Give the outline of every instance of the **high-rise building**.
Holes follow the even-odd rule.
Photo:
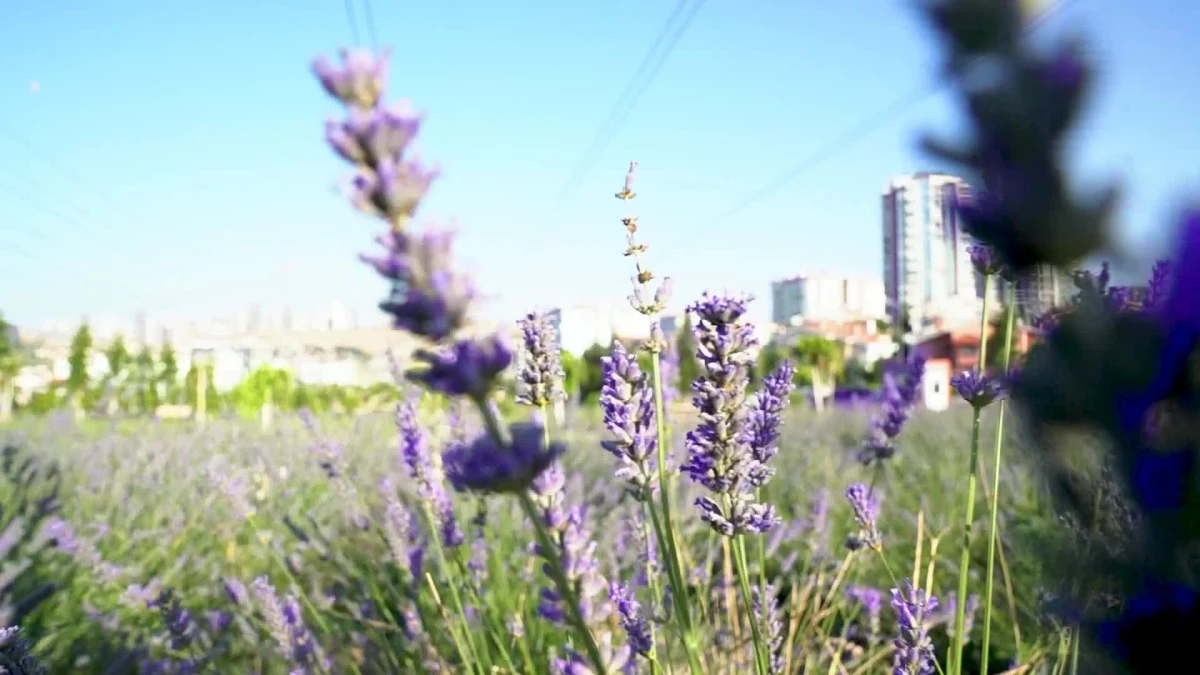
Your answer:
[[[959,310],[969,311],[982,295],[982,288],[968,256],[969,237],[962,231],[954,204],[954,196],[968,192],[968,188],[961,178],[939,173],[919,173],[894,178],[886,187],[882,196],[883,253],[884,284],[889,318],[895,323],[906,317],[914,330],[935,318]]]
[[[1039,317],[1054,309],[1068,304],[1076,289],[1071,274],[1051,265],[1038,265],[1018,279],[1014,285],[1016,302],[1026,317]]]
[[[792,277],[772,282],[772,324],[787,325],[794,320],[813,321],[839,321],[855,319],[880,319],[886,316],[886,301],[883,282],[878,279],[840,276],[822,273],[816,273]]]

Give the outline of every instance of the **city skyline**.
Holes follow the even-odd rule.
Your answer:
[[[581,156],[643,54],[672,5],[618,0],[617,6],[555,5],[522,0],[509,11],[462,16],[449,7],[431,6],[414,16],[387,4],[379,9],[380,42],[398,44],[390,91],[428,113],[421,154],[446,168],[416,221],[461,222],[460,255],[482,290],[497,299],[484,310],[489,318],[512,318],[535,306],[557,306],[628,281],[620,206],[612,197],[630,160],[641,162],[635,209],[653,270],[676,281],[675,312],[706,289],[753,292],[755,319],[769,317],[768,281],[818,267],[854,274],[876,273],[879,257],[877,186],[892,174],[936,169],[912,142],[918,132],[948,128],[956,103],[943,92],[914,97],[927,87],[931,46],[906,3],[885,3],[867,14],[848,6],[767,3],[750,11],[728,3],[708,3],[631,113],[617,113],[621,131],[580,165]],[[310,55],[332,52],[349,38],[339,6],[281,15],[264,7],[242,7],[234,24],[207,3],[185,1],[112,16],[95,7],[16,6],[10,14],[13,83],[0,89],[7,116],[0,137],[0,266],[11,274],[1,309],[20,326],[59,316],[164,314],[184,303],[201,313],[218,313],[251,292],[268,304],[300,304],[303,298],[342,297],[365,313],[385,293],[385,284],[356,260],[377,232],[332,190],[346,175],[321,138],[321,120],[336,111],[304,67]],[[1176,86],[1168,64],[1197,49],[1171,31],[1179,18],[1160,6],[1137,10],[1110,1],[1070,3],[1044,25],[1048,33],[1082,21],[1110,56],[1076,163],[1085,179],[1131,169],[1119,222],[1125,239],[1144,244],[1162,229],[1200,142],[1189,130],[1197,108]],[[137,96],[114,96],[112,73],[139,73]],[[851,46],[846,35],[889,46],[888,59]],[[481,113],[480,97],[505,98],[521,103]],[[729,143],[705,143],[715,129],[730,130]],[[128,49],[123,35],[140,35],[137,55]]]

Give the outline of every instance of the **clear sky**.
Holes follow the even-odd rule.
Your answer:
[[[759,317],[768,311],[770,279],[806,271],[881,274],[879,194],[889,176],[932,167],[915,149],[915,134],[925,127],[950,128],[957,115],[952,101],[940,93],[903,106],[930,80],[936,54],[910,2],[899,0],[708,0],[657,75],[583,179],[560,200],[568,177],[672,10],[676,0],[445,0],[438,2],[371,0],[379,42],[395,47],[391,90],[430,114],[419,148],[446,171],[419,215],[439,222],[453,217],[461,231],[461,257],[493,299],[486,312],[494,318],[566,302],[621,298],[629,285],[617,191],[629,159],[640,161],[637,208],[653,271],[677,279],[676,307],[707,289],[754,292]],[[350,172],[322,143],[323,121],[339,111],[307,70],[311,57],[354,41],[341,0],[17,1],[0,5],[0,308],[17,323],[147,311],[153,315],[229,314],[251,303],[320,307],[334,299],[365,310],[384,294],[384,285],[354,257],[372,249],[376,223],[354,213],[334,191]],[[1081,27],[1091,37],[1104,71],[1077,153],[1082,174],[1096,180],[1128,172],[1122,232],[1143,254],[1200,177],[1200,91],[1187,79],[1200,69],[1200,4],[1186,0],[1073,0],[1045,28]],[[837,150],[748,207],[729,213],[757,191],[832,145]],[[887,110],[887,121],[849,145],[838,139]]]

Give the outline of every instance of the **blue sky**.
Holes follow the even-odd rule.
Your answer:
[[[453,219],[461,230],[460,256],[493,300],[484,311],[493,318],[576,300],[620,299],[627,291],[631,269],[622,256],[621,204],[612,198],[631,158],[640,161],[637,208],[652,270],[676,278],[678,307],[707,289],[756,293],[757,316],[766,316],[769,279],[806,271],[880,274],[879,193],[889,176],[931,167],[914,147],[919,129],[954,127],[954,102],[939,94],[899,107],[929,80],[936,55],[909,1],[708,0],[657,76],[583,179],[560,200],[566,180],[675,5],[675,0],[373,2],[372,6],[379,42],[395,48],[391,90],[430,114],[419,149],[446,170],[419,215],[434,222]],[[319,306],[336,299],[368,312],[385,288],[355,257],[371,248],[377,224],[351,211],[333,189],[349,172],[322,143],[323,121],[338,111],[309,74],[310,59],[353,41],[343,3],[212,0],[7,3],[0,39],[0,309],[19,323],[133,312],[198,316],[236,311],[247,304]],[[1128,173],[1121,233],[1144,256],[1200,176],[1200,95],[1184,78],[1200,66],[1193,28],[1200,23],[1200,4],[1178,1],[1073,0],[1045,29],[1081,28],[1089,34],[1104,72],[1075,154],[1081,175],[1097,180]],[[730,209],[868,119],[892,108],[888,121],[735,214]]]

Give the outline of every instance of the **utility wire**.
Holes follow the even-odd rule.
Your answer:
[[[363,0],[364,21],[366,26],[369,43],[373,50],[378,50],[378,45],[377,36],[375,26],[373,9],[371,0]]]
[[[586,177],[598,157],[603,153],[642,95],[647,90],[706,1],[697,0],[689,6],[692,0],[679,0],[638,67],[630,78],[624,90],[614,103],[608,115],[595,134],[555,199],[546,215],[547,220],[563,205],[572,190]]]
[[[758,188],[713,219],[689,230],[688,241],[663,250],[668,254],[673,254],[697,242],[706,241],[703,237],[697,235],[697,229],[704,229],[725,223],[733,217],[854,145],[906,112],[927,100],[951,82],[940,77],[863,119],[831,142],[819,148],[773,179]],[[1066,6],[1078,0],[1060,0],[1031,19],[1025,31],[1032,31],[1043,25]]]
[[[353,42],[357,45],[361,44],[359,28],[356,19],[353,4],[353,0],[344,0],[344,7],[348,23],[351,31]]]

